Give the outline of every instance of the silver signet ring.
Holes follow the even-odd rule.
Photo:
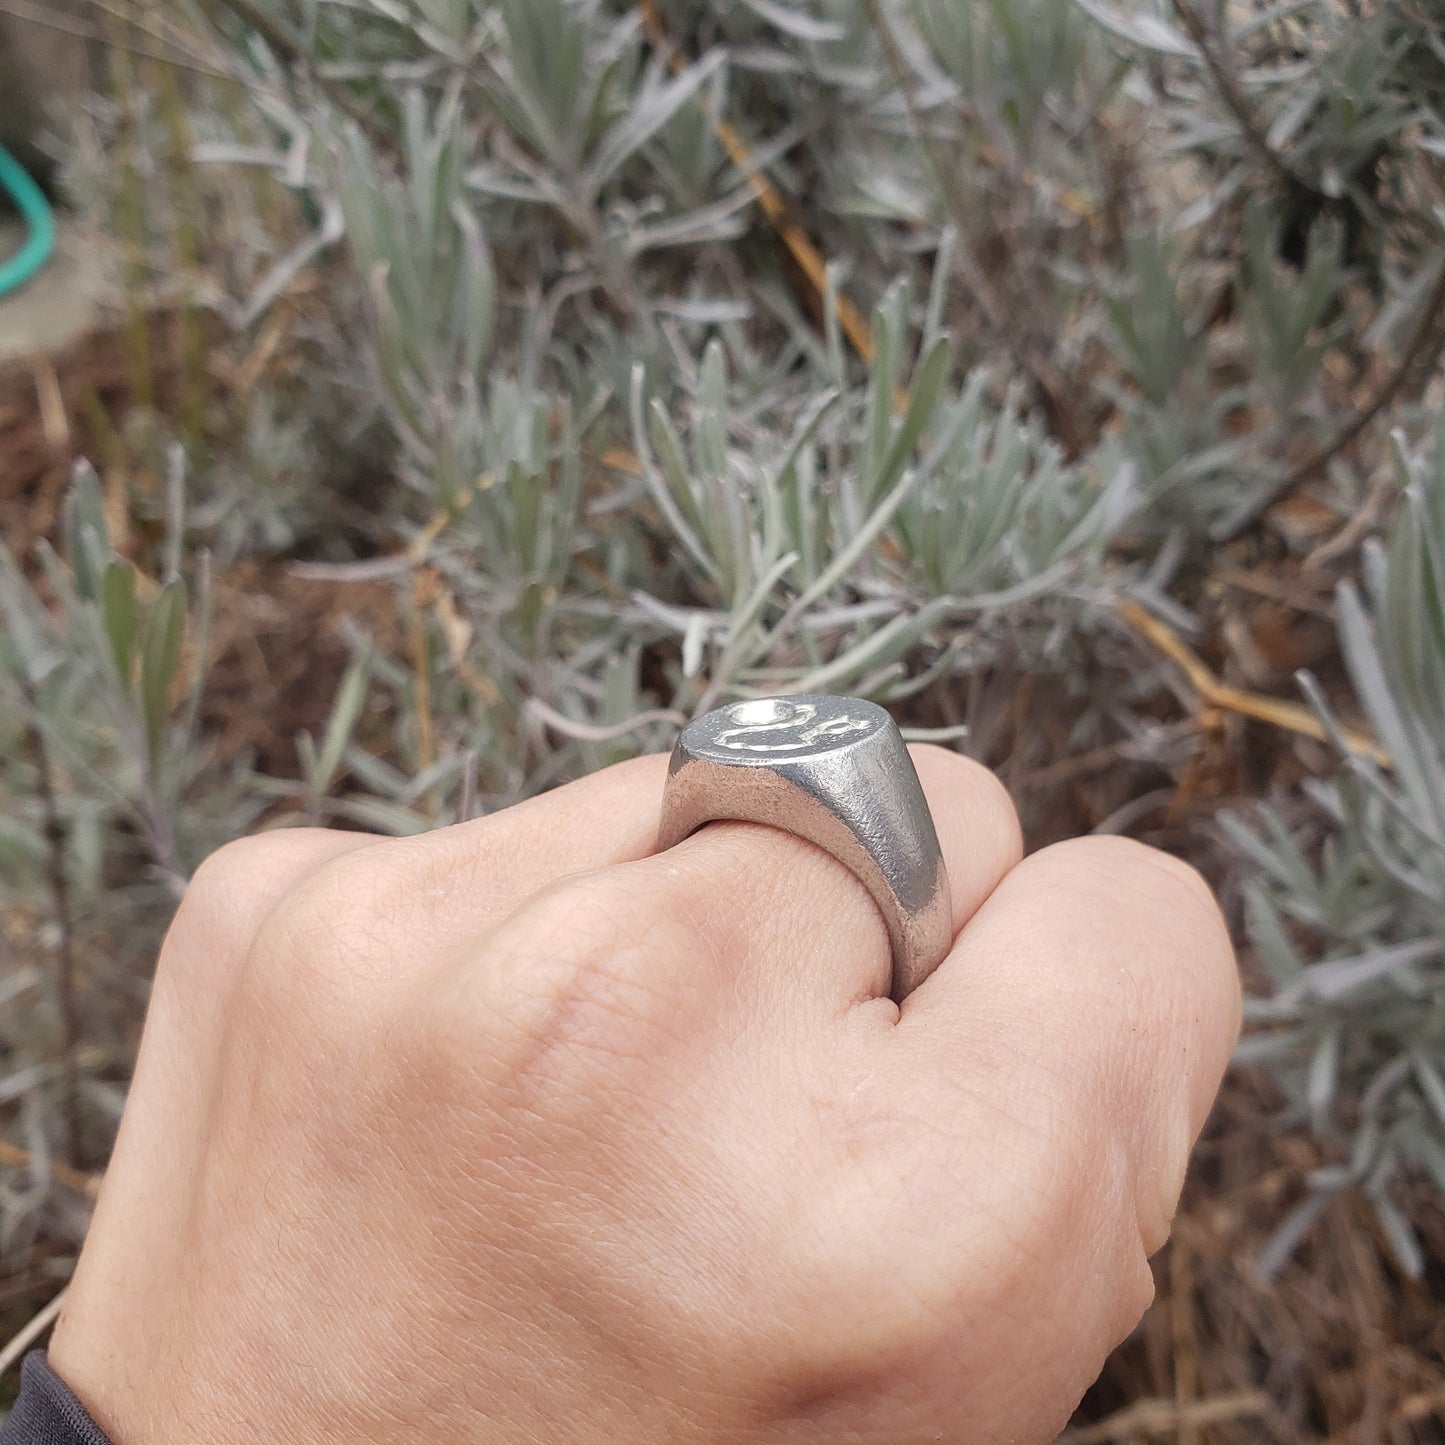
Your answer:
[[[673,750],[663,802],[658,848],[669,849],[709,821],[736,820],[775,826],[817,845],[852,871],[867,888],[883,914],[893,951],[892,996],[899,1003],[939,965],[952,945],[952,922],[948,879],[931,814],[910,755],[895,722],[880,706],[859,699],[819,695],[793,695],[735,703],[696,719],[683,730]]]

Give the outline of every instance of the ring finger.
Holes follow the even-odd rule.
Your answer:
[[[887,1006],[891,973],[889,941],[881,914],[863,884],[841,863],[812,844],[774,828],[751,823],[721,822],[710,825],[664,853],[623,866],[640,893],[673,916],[686,913],[713,936],[695,957],[664,965],[691,972],[713,958],[734,976],[715,981],[741,993],[758,1013],[786,1013],[799,1008],[830,1017],[851,1004],[875,1000]],[[949,876],[954,936],[1022,857],[1019,821],[1008,795],[991,772],[970,759],[934,746],[915,746],[911,752],[932,813]],[[719,931],[729,934],[729,946],[717,947]]]

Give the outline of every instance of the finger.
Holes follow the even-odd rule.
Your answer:
[[[1043,850],[1014,869],[960,935],[947,961],[903,1004],[899,1045],[933,1049],[938,1063],[989,1074],[998,1062],[1012,1062],[1011,1085],[1094,1087],[1101,1091],[1091,1115],[1109,1123],[1121,1114],[1140,1123],[1143,1142],[1154,1142],[1159,1110],[1182,1110],[1178,1123],[1193,1135],[1202,1125],[1239,1030],[1239,983],[1232,945],[1212,893],[1191,867],[1165,854],[1123,838],[1079,839]],[[1017,1067],[1026,1061],[1033,1072],[1021,1078]]]
[[[909,1116],[900,1126],[933,1161],[913,1177],[935,1179],[943,1197],[914,1209],[946,1236],[956,1220],[958,1237],[932,1241],[930,1269],[936,1272],[951,1245],[961,1258],[986,1235],[998,1246],[988,1267],[999,1293],[1001,1328],[1015,1332],[1012,1358],[1054,1358],[1087,1382],[1106,1350],[1132,1326],[1148,1299],[1147,1255],[1162,1244],[1178,1200],[1189,1152],[1208,1112],[1237,1036],[1240,1012],[1239,979],[1228,934],[1208,888],[1187,865],[1127,840],[1096,838],[1048,848],[1013,869],[972,919],[942,967],[903,1003],[899,1025],[884,1038],[893,1097]]]
[[[177,961],[188,975],[203,970],[202,989],[213,990],[220,981],[213,975],[226,973],[243,957],[261,924],[282,897],[310,872],[335,858],[375,843],[371,835],[315,828],[284,828],[231,841],[205,859],[192,876],[162,948],[158,984],[168,984]]]
[[[445,954],[450,944],[474,942],[480,932],[557,878],[643,855],[654,846],[666,758],[653,755],[618,765],[480,820],[401,840],[318,829],[279,830],[229,844],[205,862],[192,881],[162,953],[152,1008],[155,1067],[188,1067],[212,1055],[243,965],[263,924],[284,931],[297,945],[276,957],[276,966],[291,970],[296,959],[310,957],[313,942],[374,955],[372,964],[382,970]]]
[[[891,976],[889,942],[882,916],[864,885],[843,865],[818,847],[780,830],[752,823],[716,822],[664,853],[629,866],[626,884],[641,906],[669,919],[685,918],[700,937],[690,959],[660,960],[696,985],[697,956],[717,957],[728,988],[748,998],[751,1008],[769,1015],[801,1009],[824,1020],[855,1001],[887,999]],[[963,925],[1020,857],[1021,839],[1017,817],[1004,788],[988,770],[972,760],[937,747],[921,746],[911,750],[936,827],[948,872],[955,930]]]
[[[201,1067],[214,1056],[247,954],[259,930],[283,898],[309,876],[334,860],[367,847],[375,841],[368,835],[311,828],[276,830],[232,841],[205,859],[192,877],[163,943],[153,985],[144,1044],[137,1066],[137,1079],[149,1068],[181,1069]]]
[[[1021,860],[1023,847],[1021,827],[1014,805],[1002,783],[985,766],[959,753],[934,745],[914,745],[910,750],[932,812],[949,875],[955,938],[1006,874]]]
[[[283,897],[316,870],[375,841],[369,835],[311,828],[277,830],[230,842],[204,860],[191,879],[161,949],[147,1021],[146,1040],[137,1067],[137,1080],[145,1069],[197,1067],[213,1058],[244,962],[258,931]]]
[[[481,899],[488,914],[504,914],[532,893],[564,877],[647,856],[655,847],[668,757],[654,753],[622,762],[480,819],[404,840],[408,863],[429,872],[429,883],[461,898]]]
[[[326,864],[354,855],[350,870],[333,870],[327,884],[334,892],[352,882],[361,884],[360,895],[343,903],[347,909],[387,902],[377,898],[389,878],[399,896],[394,904],[418,903],[435,918],[460,901],[469,929],[478,913],[499,917],[529,894],[563,876],[646,855],[655,842],[666,757],[655,754],[625,762],[478,820],[403,839],[315,828],[282,829],[237,840],[212,854],[195,873],[173,927],[167,950],[197,962],[245,952],[261,923],[283,897]]]
[[[296,935],[297,945],[335,943],[342,932],[344,947],[356,950],[360,967],[407,967],[428,956],[442,962],[459,948],[471,952],[486,933],[532,896],[565,878],[645,856],[655,847],[667,758],[661,754],[629,760],[482,818],[406,838],[370,840],[370,847],[339,855],[330,866],[318,870],[286,898],[274,925]]]

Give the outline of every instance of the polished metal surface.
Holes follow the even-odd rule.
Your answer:
[[[683,730],[672,754],[661,819],[659,849],[674,846],[708,821],[737,820],[772,825],[808,840],[837,858],[863,882],[881,909],[890,937],[893,955],[892,997],[900,1002],[938,966],[952,945],[952,924],[948,880],[931,815],[910,756],[895,723],[881,707],[859,699],[817,695],[798,695],[739,702],[696,719]]]

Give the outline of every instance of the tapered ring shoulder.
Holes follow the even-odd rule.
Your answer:
[[[911,757],[895,723],[883,708],[861,699],[805,694],[738,702],[693,720],[681,733],[672,753],[662,809],[658,849],[673,847],[708,822],[735,820],[774,826],[823,848],[858,877],[878,905],[888,930],[893,955],[892,996],[899,1002],[938,966],[952,945],[952,924],[947,875],[934,824]]]

